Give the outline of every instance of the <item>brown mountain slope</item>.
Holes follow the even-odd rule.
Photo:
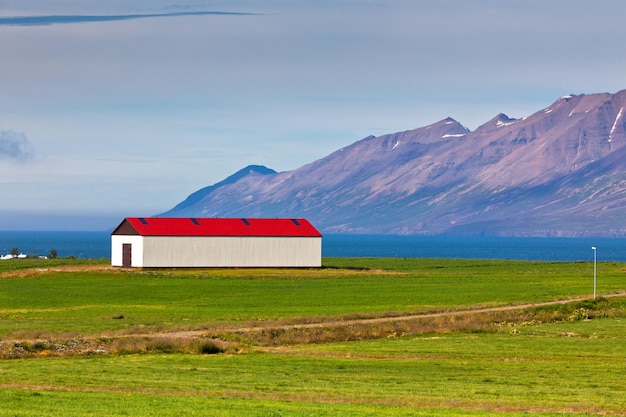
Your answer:
[[[501,113],[471,132],[453,119],[448,118],[422,128],[364,139],[293,171],[264,175],[250,175],[211,190],[194,204],[162,215],[294,217],[307,217],[325,232],[382,233],[470,233],[520,235],[622,235],[626,229],[621,223],[626,207],[623,172],[626,137],[626,90],[613,94],[570,95],[559,99],[551,105],[523,119],[512,119]]]

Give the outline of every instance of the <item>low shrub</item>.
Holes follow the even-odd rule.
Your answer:
[[[209,340],[196,343],[196,353],[201,354],[217,354],[222,353],[226,350],[214,341]]]
[[[166,336],[160,337],[125,337],[113,340],[109,344],[109,352],[113,354],[130,354],[153,353],[163,353],[167,354],[174,353],[205,354],[213,354],[222,353],[226,350],[219,345],[217,341],[209,340],[199,340],[194,338]]]

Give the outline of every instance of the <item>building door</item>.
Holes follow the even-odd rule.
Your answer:
[[[132,267],[132,244],[123,244],[122,247],[122,267],[126,267],[127,268]]]

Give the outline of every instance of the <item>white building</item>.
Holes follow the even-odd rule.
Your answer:
[[[212,218],[126,218],[111,234],[112,253],[112,265],[126,267],[321,267],[322,234],[305,219]]]

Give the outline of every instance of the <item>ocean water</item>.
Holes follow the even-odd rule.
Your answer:
[[[35,231],[0,231],[0,257],[11,252],[13,248],[17,248],[21,254],[47,256],[53,248],[56,250],[59,257],[73,256],[77,258],[110,258],[111,255],[110,232],[87,232]]]
[[[612,238],[522,238],[500,237],[414,236],[377,235],[354,235],[328,234],[323,237],[322,252],[323,257],[385,257],[420,258],[494,259],[561,261],[588,261],[593,260],[592,246],[597,247],[597,261],[619,261],[626,262],[626,239]],[[10,253],[13,248],[18,248],[21,253],[45,256],[54,248],[60,257],[73,256],[77,258],[111,258],[110,232],[0,231],[0,256]]]
[[[496,259],[558,261],[586,261],[594,259],[592,247],[597,247],[597,259],[604,261],[626,261],[626,239],[610,238],[560,238],[457,236],[406,236],[384,235],[337,235],[324,235],[323,256],[334,257],[389,257],[414,258]]]

